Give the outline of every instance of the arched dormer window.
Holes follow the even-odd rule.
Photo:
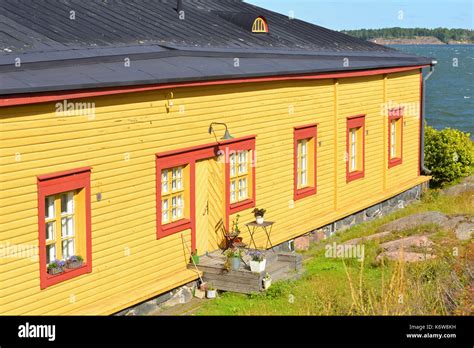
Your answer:
[[[254,22],[252,28],[252,32],[255,33],[268,33],[268,25],[266,21],[263,17],[258,17]]]

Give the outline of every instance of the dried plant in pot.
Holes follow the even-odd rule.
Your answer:
[[[82,257],[78,255],[74,255],[66,260],[66,268],[71,269],[82,267],[83,263],[83,259]]]
[[[51,275],[56,275],[64,272],[65,265],[65,261],[55,260],[54,261],[48,264],[47,267],[47,273]]]
[[[266,262],[265,255],[263,252],[256,250],[248,254],[251,256],[250,267],[252,272],[255,273],[260,273],[264,271],[265,271],[266,266]]]

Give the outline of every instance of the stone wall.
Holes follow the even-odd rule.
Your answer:
[[[361,223],[371,221],[396,211],[404,208],[411,203],[420,199],[422,193],[428,186],[421,184],[389,199],[341,219],[312,231],[294,240],[295,250],[307,250],[311,242],[314,242],[326,239],[334,234],[338,231],[343,231]]]

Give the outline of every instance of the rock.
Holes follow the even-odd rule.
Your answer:
[[[369,240],[380,239],[391,234],[391,232],[380,232],[382,233],[378,233],[371,235],[363,237],[352,239],[343,243],[343,245],[354,245],[363,243],[365,241]]]
[[[184,286],[174,291],[170,299],[165,302],[161,303],[163,307],[172,307],[181,304],[187,303],[192,300],[193,296],[193,293],[191,288]]]
[[[367,218],[372,219],[379,217],[382,215],[382,206],[381,204],[377,204],[373,206],[366,209],[365,213],[367,217]]]
[[[474,223],[472,222],[463,222],[458,225],[457,226],[455,230],[456,237],[460,240],[468,240],[472,238],[472,234],[474,230]]]
[[[157,306],[154,300],[151,300],[138,305],[133,308],[133,314],[130,315],[146,315],[153,311],[157,310],[158,307]]]
[[[439,212],[433,211],[429,211],[431,212],[426,212],[412,215],[395,220],[380,227],[379,230],[381,232],[389,231],[390,232],[396,232],[418,227],[423,225],[436,224],[442,226],[448,222],[448,217],[443,214]]]
[[[305,251],[309,249],[310,245],[310,239],[309,235],[304,235],[306,236],[303,236],[296,238],[294,242],[295,250],[298,251]]]
[[[449,196],[456,196],[468,191],[474,190],[474,175],[467,177],[461,181],[461,183],[443,190],[441,192]]]
[[[312,242],[318,242],[326,239],[327,237],[324,230],[323,229],[319,229],[317,230],[312,232],[311,234],[311,238]]]
[[[401,259],[406,262],[418,262],[427,260],[432,259],[436,257],[435,255],[423,253],[413,252],[404,252],[406,251],[401,252],[399,249],[394,251],[389,251],[383,252],[377,256],[376,261],[380,263],[383,259],[387,259],[393,261],[397,261]]]
[[[396,240],[383,243],[379,246],[388,251],[397,251],[401,248],[416,247],[428,247],[434,244],[430,241],[427,236],[421,235],[423,236],[412,236]]]

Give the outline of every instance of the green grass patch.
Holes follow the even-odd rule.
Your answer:
[[[404,216],[426,211],[438,211],[448,214],[474,215],[473,192],[454,197],[448,197],[431,190],[420,201],[402,210],[375,221],[359,225],[340,233],[321,243],[312,245],[309,251],[304,253],[304,264],[305,272],[302,278],[296,281],[282,281],[274,283],[267,292],[254,295],[223,293],[217,299],[207,302],[197,311],[196,315],[397,315],[428,315],[469,314],[471,310],[469,291],[471,279],[467,271],[468,251],[472,246],[472,242],[459,243],[451,233],[431,225],[397,233],[397,237],[428,233],[435,244],[434,249],[437,259],[411,264],[400,262],[374,262],[380,250],[379,241],[374,240],[365,243],[365,258],[362,263],[355,259],[342,259],[326,257],[326,245],[373,234],[384,224]],[[392,235],[382,241],[392,240]]]

